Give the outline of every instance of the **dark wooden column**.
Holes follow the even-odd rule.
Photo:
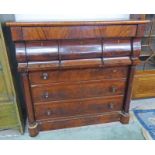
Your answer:
[[[38,125],[36,121],[35,120],[33,105],[31,97],[31,91],[29,87],[30,86],[29,83],[28,73],[27,72],[23,72],[22,74],[21,72],[21,78],[23,86],[24,95],[26,103],[27,109],[28,120],[29,126],[28,125],[29,132],[31,136],[36,136],[38,133],[38,128],[37,130]]]

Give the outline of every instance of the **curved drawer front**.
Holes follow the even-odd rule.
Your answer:
[[[126,80],[99,80],[97,81],[78,82],[74,83],[60,83],[44,85],[35,85],[31,86],[32,88],[32,93],[33,101],[36,102],[43,102],[60,100],[79,99],[97,97],[111,96],[115,95],[119,95],[124,94],[124,91]]]
[[[18,62],[33,62],[46,61],[50,61],[59,60],[58,47],[58,42],[56,41],[31,41],[33,42],[19,43],[15,43],[16,57]]]
[[[68,82],[68,81],[72,82],[79,81],[96,80],[121,78],[126,78],[128,73],[128,67],[111,67],[107,68],[101,68],[83,69],[66,70],[48,71],[43,71],[31,72],[29,75],[30,81],[32,85],[35,84],[44,84],[60,82]]]
[[[88,114],[90,115],[102,113],[106,112],[119,111],[122,109],[123,101],[123,96],[115,96],[117,97],[107,98],[97,98],[81,100],[71,101],[54,102],[50,102],[46,104],[45,103],[37,104],[34,106],[35,112],[35,116],[37,120],[53,118],[60,117],[67,117],[71,116],[84,115]]]
[[[109,39],[103,40],[103,58],[108,57],[113,57],[130,56],[131,54],[131,41],[130,39],[126,39],[122,38],[124,39]]]
[[[98,58],[102,58],[102,47],[101,40],[97,40],[91,39],[92,40],[86,39],[88,40],[65,40],[60,42],[59,52],[61,59],[61,60],[65,60],[80,59]]]
[[[19,63],[20,62],[30,62],[49,61],[56,61],[54,60],[61,61],[66,60],[87,59],[98,58],[113,57],[117,57],[130,56],[131,54],[131,40],[129,39],[119,39],[115,38],[117,39],[85,39],[75,40],[49,41],[34,41],[22,43],[16,43],[15,45],[16,53],[16,57]]]
[[[26,49],[27,57],[27,61],[48,61],[57,60],[59,59],[58,52],[58,43],[55,41],[43,41],[39,42],[30,42],[26,43]]]

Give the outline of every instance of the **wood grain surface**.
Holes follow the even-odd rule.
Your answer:
[[[129,123],[129,108],[135,67],[138,62],[138,60],[141,48],[141,38],[144,34],[145,25],[150,22],[146,20],[137,20],[124,21],[106,21],[95,22],[91,21],[87,22],[43,22],[38,23],[34,22],[30,23],[6,23],[10,28],[12,36],[12,39],[15,44],[16,57],[18,62],[18,70],[22,76],[22,82],[24,87],[29,121],[29,131],[31,136],[37,135],[39,131],[56,129],[101,123],[105,123],[115,121],[119,121],[123,123]]]

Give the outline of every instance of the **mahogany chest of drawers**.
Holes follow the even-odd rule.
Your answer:
[[[136,64],[138,63],[138,59],[141,48],[141,39],[145,26],[148,21],[142,20],[137,21],[87,22],[55,22],[33,23],[18,23],[20,22],[6,23],[10,28],[12,36],[12,39],[15,45],[16,58],[18,63],[18,71],[20,72],[27,108],[29,124],[29,131],[31,136],[37,135],[39,131],[49,130],[86,125],[118,121],[124,123],[128,123],[129,119],[129,107],[132,87],[132,83]]]

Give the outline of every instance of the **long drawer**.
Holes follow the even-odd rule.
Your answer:
[[[99,80],[80,82],[76,82],[70,83],[72,82],[64,83],[57,83],[42,85],[35,85],[31,86],[32,88],[32,94],[33,102],[37,102],[36,103],[40,102],[55,101],[61,100],[80,99],[96,97],[101,97],[108,96],[119,95],[124,94],[126,79],[122,79],[120,80]]]
[[[95,80],[104,79],[121,78],[126,78],[128,73],[128,67],[110,67],[108,68],[101,68],[83,69],[66,70],[48,71],[44,71],[31,72],[29,75],[30,81],[32,85],[35,84],[46,84],[56,82],[64,82],[71,81],[69,82],[80,81]]]
[[[136,34],[137,25],[128,25],[124,24],[126,25],[96,25],[90,26],[86,25],[78,26],[77,25],[71,26],[36,26],[38,27],[30,26],[26,26],[22,27],[22,29],[19,27],[14,27],[17,28],[18,32],[20,32],[22,33],[17,36],[22,36],[22,38],[18,37],[16,36],[18,35],[13,35],[13,40],[16,41],[21,40],[19,41],[42,40],[62,39],[75,39],[98,38],[113,38],[130,37],[134,37]],[[12,29],[12,33],[14,31],[13,27]]]
[[[53,118],[61,117],[65,117],[81,115],[85,115],[89,114],[90,115],[102,113],[115,111],[119,111],[122,109],[123,101],[123,96],[114,96],[116,97],[106,98],[97,98],[78,100],[70,101],[66,101],[60,102],[60,101],[44,103],[37,104],[34,106],[35,112],[35,116],[37,120]]]

